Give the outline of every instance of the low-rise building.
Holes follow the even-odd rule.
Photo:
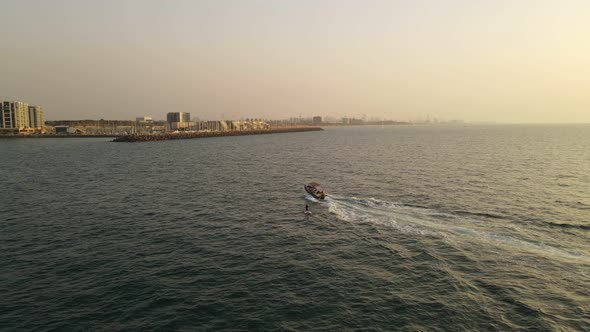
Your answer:
[[[153,118],[149,116],[146,116],[142,117],[138,117],[136,118],[136,122],[143,123],[153,123]]]
[[[74,127],[62,125],[57,125],[59,126],[55,126],[54,129],[56,134],[66,135],[79,134],[83,134],[84,132],[80,129]]]
[[[67,134],[69,126],[64,126],[58,125],[60,126],[54,126],[55,133],[58,134]]]

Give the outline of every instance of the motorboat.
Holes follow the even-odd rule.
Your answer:
[[[313,196],[314,198],[322,200],[326,198],[326,194],[324,190],[320,184],[313,182],[311,183],[305,184],[304,188],[306,192]]]

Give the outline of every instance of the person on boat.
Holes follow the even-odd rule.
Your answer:
[[[306,213],[309,212],[309,208],[307,204],[305,206],[305,211]]]

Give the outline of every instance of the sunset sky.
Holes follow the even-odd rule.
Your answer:
[[[285,118],[303,115],[378,117],[400,120],[420,120],[427,116],[470,121],[521,122],[590,122],[590,1],[586,0],[481,0],[415,1],[375,0],[296,0],[172,1],[122,0],[118,1],[4,0],[1,5],[0,36],[0,100],[19,100],[45,106],[47,119],[128,119],[148,115],[161,120],[168,111],[185,111],[202,119],[238,119],[244,117]]]

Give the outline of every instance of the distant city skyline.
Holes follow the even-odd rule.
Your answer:
[[[43,105],[47,120],[76,119],[134,119],[143,115],[165,120],[167,112],[186,112],[203,119],[231,119],[250,118],[283,119],[302,116],[383,118],[402,121],[433,119],[462,119],[469,122],[526,123],[590,123],[590,2],[579,0],[470,1],[466,0],[434,1],[353,0],[249,1],[159,1],[155,0],[93,1],[56,0],[49,2],[26,0],[3,2],[3,18],[0,22],[0,39],[5,47],[0,54],[0,100],[25,101],[33,105]]]

